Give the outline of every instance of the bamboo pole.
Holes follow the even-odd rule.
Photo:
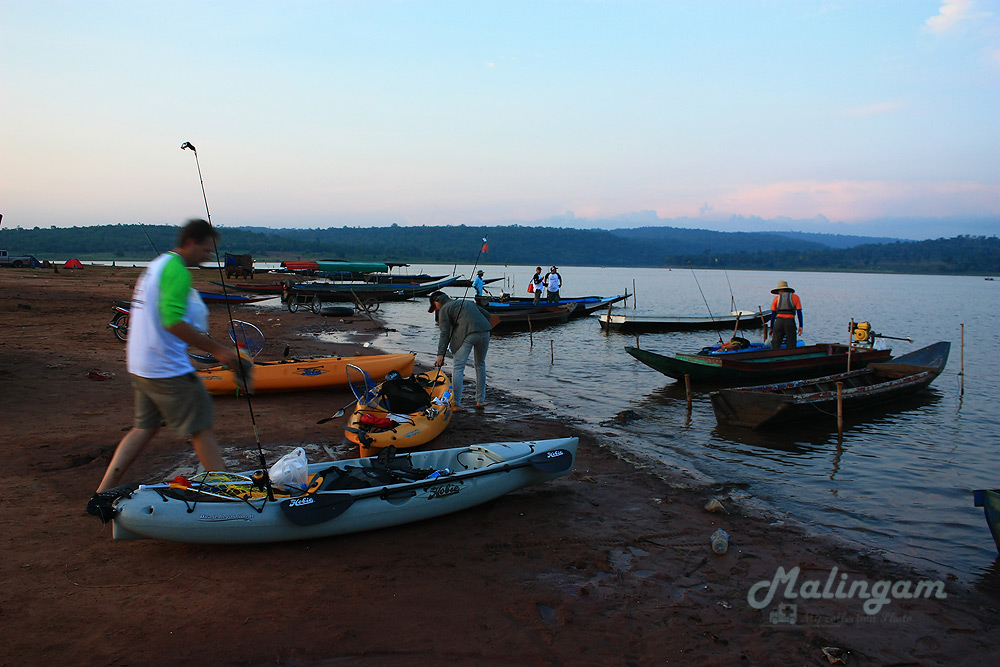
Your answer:
[[[847,371],[849,372],[851,369],[851,365],[853,345],[853,336],[855,325],[853,317],[850,322],[849,329],[848,351],[847,360]]]
[[[529,315],[528,319],[529,337],[529,348],[534,346],[533,345],[533,333],[530,315]]]
[[[838,436],[842,437],[843,431],[843,406],[842,402],[843,382],[839,380],[836,384],[837,388],[837,414]]]
[[[634,277],[632,281],[633,285],[633,291],[632,295],[633,299],[633,309],[635,309],[637,304],[636,303],[636,288],[635,281]]]
[[[554,364],[554,343],[552,339],[550,339],[550,360],[551,364]]]
[[[964,396],[964,323],[960,323],[960,328],[960,379],[960,395]]]
[[[689,414],[692,409],[691,387],[690,376],[689,374],[685,374],[684,378],[687,404],[687,410]]]

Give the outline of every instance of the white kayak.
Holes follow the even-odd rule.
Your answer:
[[[191,543],[258,543],[296,540],[364,531],[422,520],[461,510],[498,498],[509,492],[567,475],[575,462],[579,439],[573,437],[548,440],[492,443],[400,455],[385,449],[380,456],[308,465],[308,488],[304,491],[272,490],[273,499],[269,499],[266,487],[253,479],[253,473],[209,473],[178,482],[124,488],[112,505],[113,539],[154,539]]]

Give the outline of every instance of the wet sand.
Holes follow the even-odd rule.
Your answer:
[[[996,580],[970,589],[944,576],[945,598],[893,599],[871,617],[856,598],[786,599],[782,585],[765,609],[751,607],[747,592],[758,582],[772,580],[778,568],[801,568],[798,582],[857,581],[917,582],[941,578],[778,522],[723,495],[740,480],[715,487],[668,475],[646,461],[621,456],[557,415],[545,414],[512,396],[490,391],[488,411],[459,413],[433,447],[578,435],[581,450],[571,475],[438,520],[367,533],[283,544],[227,547],[112,540],[110,531],[84,509],[132,415],[123,344],[109,330],[112,299],[128,299],[139,268],[88,267],[82,271],[0,270],[0,383],[7,481],[0,494],[4,585],[0,594],[0,664],[27,665],[52,660],[81,664],[480,664],[497,665],[832,664],[823,652],[843,656],[847,664],[988,664],[996,660],[1000,603]],[[254,396],[251,409],[262,446],[272,462],[298,444],[309,443],[310,460],[354,457],[342,434],[343,419],[316,425],[354,397],[347,390]],[[287,344],[294,356],[377,353],[361,345],[382,322],[238,307],[233,316],[259,325],[268,340],[260,359],[279,359]],[[253,468],[257,439],[245,399],[216,398],[217,433],[233,469]],[[135,481],[157,481],[194,467],[194,457],[186,440],[164,429],[126,477]],[[322,344],[311,334],[334,328],[357,332],[354,343]],[[729,552],[713,555],[708,536],[719,526],[731,535]],[[779,602],[797,604],[795,625],[773,616]],[[226,307],[212,306],[212,331],[224,336]],[[202,270],[195,285],[210,292],[217,274]],[[717,496],[729,513],[710,513],[702,507]]]

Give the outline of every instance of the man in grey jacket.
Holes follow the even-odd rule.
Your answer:
[[[476,409],[485,408],[486,378],[486,356],[489,344],[491,327],[488,312],[470,300],[453,300],[440,290],[429,295],[430,305],[428,312],[435,313],[440,331],[437,357],[434,365],[440,368],[444,363],[444,355],[450,345],[454,353],[453,387],[454,391],[454,411],[461,411],[460,404],[462,395],[465,366],[470,355],[474,350],[475,356],[476,384]]]

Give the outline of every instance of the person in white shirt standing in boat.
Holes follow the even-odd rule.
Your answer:
[[[552,266],[546,278],[546,283],[547,291],[546,302],[554,305],[558,305],[560,298],[559,292],[562,284],[561,277],[556,267]]]
[[[533,304],[537,306],[539,304],[542,293],[544,289],[545,279],[541,273],[541,267],[536,267],[536,273],[531,277],[531,282],[533,297]]]

